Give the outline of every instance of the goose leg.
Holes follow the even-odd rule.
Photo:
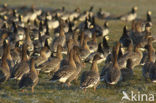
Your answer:
[[[32,87],[31,90],[32,88],[32,93],[34,93],[34,86],[32,86]]]
[[[96,86],[92,89],[94,89],[94,92],[96,92]]]

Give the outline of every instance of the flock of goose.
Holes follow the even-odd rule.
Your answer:
[[[156,74],[155,51],[152,44],[156,41],[155,37],[152,35],[151,30],[152,26],[151,11],[147,11],[147,19],[145,20],[137,18],[137,6],[133,7],[129,13],[119,16],[114,16],[107,12],[105,12],[100,8],[98,12],[94,13],[93,11],[94,7],[92,6],[87,10],[82,13],[80,12],[80,8],[76,8],[73,12],[67,12],[63,6],[62,9],[50,9],[44,10],[38,9],[33,6],[28,8],[24,6],[15,8],[7,7],[9,5],[5,4],[0,6],[0,56],[1,60],[0,71],[0,83],[4,83],[9,80],[16,79],[19,86],[19,88],[31,86],[32,92],[34,92],[34,87],[38,84],[39,80],[39,72],[48,74],[50,81],[55,82],[59,82],[65,84],[70,88],[72,81],[79,80],[80,76],[80,88],[86,90],[86,88],[92,88],[96,89],[100,81],[110,85],[115,85],[121,82],[129,80],[133,75],[133,70],[137,65],[142,65],[142,74],[146,80],[151,80],[151,82],[156,82]],[[109,20],[119,20],[132,23],[132,27],[129,31],[126,25],[123,28],[123,33],[119,41],[115,42],[111,50],[109,43],[109,33],[110,31],[108,23]],[[86,63],[92,63],[90,71],[85,71],[80,75],[82,69],[86,67]],[[101,26],[96,23],[96,19],[100,19],[105,21],[103,26]],[[106,64],[101,68],[101,73],[99,73],[98,64],[102,63]],[[103,41],[99,42],[98,41],[99,38],[103,38]]]

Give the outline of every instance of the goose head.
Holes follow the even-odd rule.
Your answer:
[[[139,9],[137,8],[139,7],[135,6],[133,7],[131,12],[133,13],[137,13],[135,12]]]
[[[152,17],[151,19],[152,12],[151,11],[147,11],[147,14],[146,19],[148,22],[152,22]]]
[[[95,62],[101,59],[102,59],[100,55],[96,54],[93,59],[93,62]]]

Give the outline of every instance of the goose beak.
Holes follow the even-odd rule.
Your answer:
[[[153,13],[150,11],[148,11],[148,14],[151,15]]]
[[[126,52],[126,48],[124,47],[121,48],[122,53],[125,53]]]
[[[108,35],[106,36],[105,37],[107,41],[110,40],[109,36]]]
[[[89,28],[91,29],[94,28],[93,24],[92,26],[91,24]]]
[[[140,50],[144,52],[145,51],[147,50],[144,48],[139,48]]]
[[[135,5],[134,10],[138,10],[138,7],[136,6]]]

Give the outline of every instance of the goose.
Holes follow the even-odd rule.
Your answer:
[[[110,31],[109,30],[108,24],[109,25],[107,21],[106,21],[103,26],[102,31],[102,37],[103,37],[109,34]]]
[[[54,39],[52,43],[52,51],[56,52],[57,46],[58,45],[62,45],[60,46],[64,47],[66,41],[66,37],[64,33],[63,27],[61,25],[59,36],[55,38]]]
[[[134,6],[131,11],[131,12],[128,13],[124,15],[119,17],[120,20],[129,22],[135,20],[137,16],[137,13],[136,12],[138,8],[137,6]]]
[[[144,37],[143,32],[144,27],[142,22],[138,21],[140,22],[134,22],[136,21],[132,22],[132,29],[130,33],[130,36],[132,40],[134,45],[137,45],[139,43],[141,43],[139,42],[143,39],[141,38]]]
[[[67,55],[61,62],[60,67],[61,67],[68,64],[69,62],[69,56],[70,52],[73,47],[73,40],[71,39],[69,39],[66,44],[67,44]]]
[[[85,92],[86,90],[86,88],[92,88],[93,86],[94,90],[95,91],[96,91],[96,87],[97,87],[100,81],[100,77],[97,63],[97,60],[101,59],[99,55],[97,55],[99,54],[95,55],[92,63],[91,70],[89,71],[82,72],[84,73],[81,75],[80,88],[84,89]]]
[[[90,29],[94,27],[93,24],[91,27],[91,23],[88,19],[87,17],[84,22],[79,25],[79,29],[82,30],[83,30],[85,36],[89,36],[87,37],[92,38],[92,33]]]
[[[142,49],[140,44],[136,45],[134,48],[134,52],[132,51],[133,49],[132,48],[133,44],[132,43],[129,45],[128,52],[124,54],[122,58],[118,60],[118,62],[121,68],[124,68],[126,66],[126,62],[124,61],[128,61],[126,60],[131,59],[132,61],[132,68],[134,68],[134,67],[139,65],[141,60],[143,56],[141,49]]]
[[[0,55],[0,59],[2,57],[3,53],[3,45],[5,44],[3,44],[5,40],[8,36],[8,33],[7,32],[3,32],[3,34],[1,34],[0,43],[0,52],[1,50]]]
[[[84,60],[89,56],[90,52],[90,50],[87,43],[89,39],[88,35],[87,37],[86,35],[83,42],[83,45],[80,51],[80,57],[83,61]]]
[[[96,13],[98,14],[96,14],[99,19],[104,19],[110,16],[110,13],[105,11],[102,11],[102,8],[99,8],[98,12]]]
[[[113,47],[113,55],[114,59],[113,57],[113,62],[111,66],[109,66],[107,71],[105,75],[105,82],[109,84],[114,85],[118,83],[121,79],[122,78],[121,75],[120,67],[119,67],[117,59],[118,54],[120,45],[119,41],[115,47]]]
[[[50,52],[49,47],[46,46],[46,43],[45,46],[41,48],[40,52],[40,56],[39,56],[33,59],[35,59],[35,66],[37,67],[47,61],[51,54],[51,50]]]
[[[59,26],[59,21],[57,20],[48,20],[48,17],[46,15],[45,24],[46,22],[50,30],[55,29]]]
[[[101,26],[97,24],[95,20],[95,16],[90,17],[89,15],[89,20],[90,24],[89,28],[92,34],[94,34],[96,31],[96,36],[102,35],[102,30]],[[92,38],[92,35],[91,36]]]
[[[21,60],[21,55],[20,44],[21,46],[20,41],[16,42],[14,50],[13,48],[10,53],[11,53],[11,56],[13,60],[14,64],[16,64],[20,62]]]
[[[25,41],[28,47],[29,48],[27,48],[30,54],[31,55],[34,50],[34,46],[32,41],[30,37],[30,32],[29,28],[26,28],[25,32],[26,30],[26,39],[25,37],[26,40]]]
[[[73,33],[73,29],[72,28],[73,26],[70,20],[69,21],[68,25],[69,29],[68,32],[64,35],[66,35],[66,40],[69,41],[67,40],[72,39]]]
[[[92,40],[87,42],[87,43],[89,47],[90,53],[91,53],[95,52],[98,48],[97,49],[98,46],[96,37],[96,33],[94,33],[92,37]]]
[[[103,47],[101,42],[100,44],[99,42],[97,51],[90,54],[85,60],[85,62],[93,63],[92,62],[94,57],[97,53],[101,58],[102,59],[97,60],[97,64],[99,64],[106,60],[107,55],[108,57],[109,52],[104,48]],[[103,52],[103,50],[104,50],[104,51]]]
[[[29,64],[26,62],[28,61],[27,54],[27,46],[25,43],[22,48],[22,57],[21,62],[15,65],[12,72],[12,78],[19,80],[21,80],[22,76],[30,71]]]
[[[76,46],[80,46],[80,42],[79,44],[78,39],[79,34],[78,36],[78,31],[75,31],[73,34],[73,43],[74,41],[73,45]]]
[[[152,24],[152,18],[151,17],[152,13],[150,10],[148,11],[147,12],[146,20],[147,22],[148,23]]]
[[[123,46],[124,47],[128,47],[131,42],[131,38],[130,37],[127,29],[129,28],[126,26],[124,26],[123,31],[123,33],[121,37],[120,38],[120,42]]]
[[[148,79],[150,70],[153,66],[154,64],[155,66],[154,62],[155,64],[155,50],[152,45],[151,38],[149,38],[148,43],[147,47],[148,45],[148,56],[147,60],[142,68],[142,72],[143,76],[145,79],[146,81]],[[154,71],[153,70],[153,72],[154,72]],[[151,74],[152,74],[152,73],[151,72]]]
[[[129,59],[128,58],[126,68],[121,69],[122,81],[125,81],[130,79],[133,75],[132,61],[133,60]]]
[[[73,58],[75,62],[76,66],[76,70],[71,77],[70,76],[66,82],[67,85],[70,86],[72,81],[75,80],[77,81],[78,78],[82,68],[83,68],[83,65],[81,60],[79,56],[79,52],[80,48],[78,46],[74,46],[73,49],[74,49],[74,53]]]
[[[26,74],[23,75],[19,83],[19,88],[27,87],[30,86],[33,94],[34,91],[34,87],[37,85],[39,80],[38,73],[35,68],[35,61],[32,57],[31,64],[30,71]]]
[[[74,74],[76,70],[76,66],[75,62],[73,58],[74,53],[74,49],[73,48],[70,52],[69,57],[69,64],[62,66],[64,67],[58,68],[60,69],[56,72],[55,73],[52,78],[51,81],[54,82],[58,81],[62,83],[66,83],[67,80]],[[69,85],[68,83],[67,85]]]
[[[25,14],[27,15],[24,15],[23,20],[25,22],[29,21],[27,20],[34,21],[37,17],[37,16],[41,14],[42,12],[42,10],[35,10],[33,7],[32,10]]]
[[[59,69],[61,61],[63,58],[61,53],[63,49],[62,46],[58,45],[57,50],[57,52],[56,57],[51,57],[50,60],[49,60],[42,64],[36,69],[39,70],[40,70],[44,72],[45,73],[52,73],[53,74],[54,73]]]
[[[9,50],[7,49],[9,49],[8,46],[8,40],[5,40],[3,46],[4,50],[3,55],[1,61],[2,59],[0,69],[0,83],[2,83],[8,80],[9,79],[11,74],[9,66],[7,60]]]
[[[155,56],[155,51],[152,45],[150,45],[152,44],[147,44],[145,47],[146,50],[149,51],[150,48],[152,51],[153,52],[151,52],[153,56],[152,57],[153,62],[155,62],[155,58],[154,54]],[[140,64],[143,65],[148,61],[148,52],[146,52],[147,51],[143,52],[143,56],[141,60]],[[153,40],[153,38],[151,37],[149,38],[148,39],[148,43],[149,43],[149,39],[150,41],[151,43]]]

